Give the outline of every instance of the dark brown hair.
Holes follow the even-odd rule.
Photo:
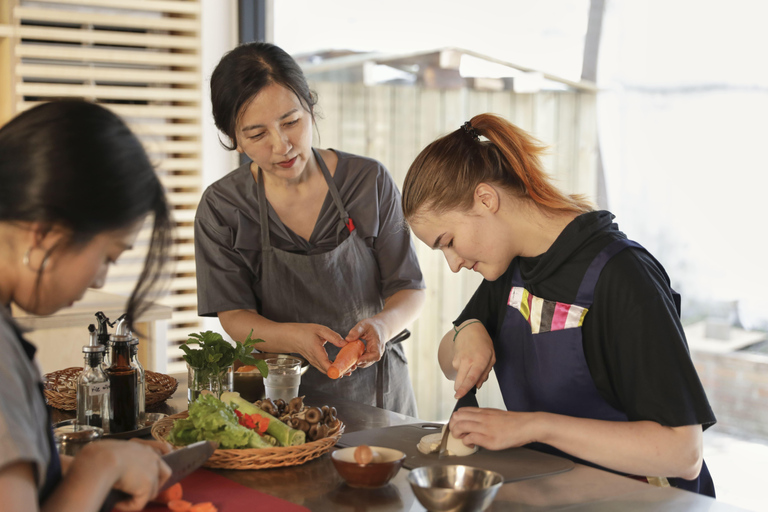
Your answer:
[[[147,300],[163,273],[164,265],[169,257],[172,223],[164,189],[140,141],[119,117],[104,107],[84,101],[64,100],[41,104],[19,114],[0,129],[0,222],[33,222],[49,227],[60,225],[72,233],[67,242],[50,249],[46,257],[54,250],[85,245],[97,234],[126,227],[152,213],[154,222],[149,249],[140,275],[126,307],[129,320],[134,321],[150,305]]]
[[[260,42],[253,42],[240,45],[223,56],[211,76],[211,92],[212,110],[215,124],[231,141],[230,145],[221,142],[228,149],[233,150],[237,147],[236,136],[236,125],[243,110],[262,89],[273,84],[278,84],[292,91],[314,120],[314,107],[317,102],[316,94],[310,89],[300,66],[288,53],[273,44]]]
[[[517,197],[529,199],[544,210],[583,213],[592,209],[586,200],[580,196],[564,194],[552,184],[540,161],[540,156],[547,150],[544,145],[525,131],[499,116],[487,113],[476,115],[471,119],[470,124],[475,134],[485,137],[487,141],[479,140],[463,127],[429,144],[417,157],[410,167],[403,184],[402,203],[404,217],[408,222],[426,209],[438,213],[454,210],[469,210],[473,203],[474,191],[481,182],[500,186]]]

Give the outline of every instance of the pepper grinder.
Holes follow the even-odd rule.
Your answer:
[[[84,359],[83,369],[77,380],[77,403],[76,424],[94,426],[100,428],[105,432],[109,432],[110,404],[110,382],[102,367],[103,356],[105,351],[104,347],[98,342],[95,325],[89,324],[89,344],[83,347]]]

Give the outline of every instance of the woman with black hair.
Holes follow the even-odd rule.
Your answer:
[[[302,378],[302,386],[414,416],[416,407],[403,347],[388,341],[416,319],[424,302],[423,280],[410,237],[402,225],[399,191],[388,171],[375,160],[330,149],[312,147],[315,99],[298,64],[284,50],[267,43],[246,43],[222,57],[210,80],[215,125],[230,140],[228,146],[251,159],[209,187],[202,197],[195,219],[195,244],[199,315],[218,317],[229,335],[242,341],[251,330],[266,342],[258,347],[267,352],[297,353],[309,360],[311,367]],[[332,380],[325,374],[341,347],[359,338],[367,344],[354,372],[339,380]]]
[[[49,510],[58,512],[99,510],[111,488],[121,490],[132,497],[116,506],[122,510],[140,510],[171,474],[161,455],[170,449],[161,443],[105,440],[87,445],[75,458],[57,455],[42,389],[42,377],[34,359],[36,347],[26,341],[10,313],[11,303],[35,315],[50,315],[80,299],[89,287],[97,288],[103,285],[109,265],[115,262],[122,252],[132,247],[147,215],[155,219],[150,245],[141,276],[127,304],[127,317],[134,320],[148,304],[144,301],[160,275],[170,242],[170,216],[163,189],[138,139],[117,116],[100,106],[80,101],[58,101],[39,105],[17,116],[0,129],[0,354],[0,493],[3,511]]]

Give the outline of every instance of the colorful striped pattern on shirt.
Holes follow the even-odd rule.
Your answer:
[[[524,287],[513,287],[509,296],[508,305],[518,309],[531,326],[531,332],[535,334],[571,328],[581,327],[588,308],[542,299],[531,294]]]

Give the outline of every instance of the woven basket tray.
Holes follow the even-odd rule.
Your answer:
[[[345,428],[342,422],[338,431],[334,434],[328,437],[296,446],[255,449],[217,449],[204,465],[205,467],[222,469],[251,470],[300,465],[308,461],[319,457],[330,450],[340,438]],[[166,437],[169,433],[175,420],[188,417],[188,410],[162,419],[152,425],[151,434],[155,439],[168,442]]]
[[[50,373],[44,375],[44,394],[49,405],[57,409],[66,410],[76,410],[77,398],[77,379],[82,370],[82,367],[70,367]],[[149,408],[171,397],[176,390],[179,382],[174,378],[164,374],[145,370],[145,407]]]

